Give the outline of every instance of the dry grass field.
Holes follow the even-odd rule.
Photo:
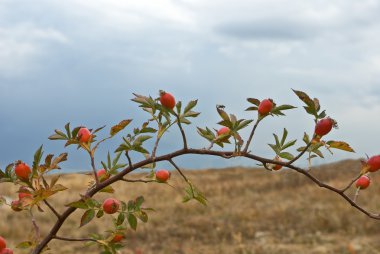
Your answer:
[[[182,203],[181,180],[177,173],[173,173],[171,183],[178,188],[174,189],[164,184],[150,183],[118,183],[113,186],[117,190],[114,195],[126,202],[142,194],[146,200],[146,206],[155,208],[157,212],[150,212],[149,223],[139,224],[137,232],[131,230],[127,231],[126,247],[121,253],[159,254],[222,253],[250,254],[283,253],[322,253],[375,254],[380,252],[380,222],[366,217],[332,192],[320,188],[301,175],[287,170],[272,172],[237,167],[219,170],[213,169],[193,171],[185,171],[188,176],[206,195],[209,201],[208,207],[204,207],[195,202]],[[0,211],[0,231],[12,246],[25,239],[31,227],[31,223],[26,212],[14,213],[7,207],[2,207]],[[343,161],[338,163],[326,165],[313,169],[312,173],[325,181],[338,187],[343,187],[357,174],[360,166],[359,161]],[[59,233],[63,237],[85,237],[88,232],[102,232],[110,227],[111,215],[78,229],[81,212],[75,212]],[[56,195],[57,201],[51,200],[60,212],[64,210],[63,204],[76,200],[78,192],[83,192],[85,185],[89,180],[89,176],[81,175],[65,175],[61,180],[70,190]],[[369,189],[361,192],[358,202],[372,211],[380,211],[380,173],[373,174],[373,182]],[[51,249],[50,253],[101,253],[96,247],[85,248],[83,243],[53,241],[50,245]],[[42,231],[46,233],[55,218],[47,211],[35,214]],[[16,189],[13,185],[1,185],[1,193],[14,198]],[[100,194],[95,197],[101,201],[111,194]],[[354,187],[348,191],[353,196]],[[14,253],[28,253],[19,250]]]

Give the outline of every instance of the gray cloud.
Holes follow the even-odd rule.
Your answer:
[[[61,144],[47,142],[46,138],[54,128],[61,128],[68,120],[74,125],[102,126],[106,122],[109,126],[125,118],[135,118],[136,127],[146,116],[144,112],[140,112],[130,100],[132,92],[156,96],[159,89],[169,90],[182,100],[199,99],[200,118],[194,125],[215,127],[218,120],[214,104],[224,104],[229,112],[233,112],[242,117],[255,117],[242,110],[246,107],[245,97],[272,98],[280,102],[301,106],[292,94],[290,88],[305,90],[327,107],[330,115],[343,115],[340,119],[341,133],[349,137],[349,132],[374,134],[380,127],[379,120],[371,118],[371,128],[360,124],[372,115],[380,115],[378,107],[367,107],[378,102],[378,81],[380,77],[380,39],[377,1],[306,1],[302,0],[282,1],[275,0],[261,1],[250,0],[220,1],[182,0],[181,4],[168,0],[153,2],[148,0],[134,1],[105,0],[63,1],[36,0],[32,1],[0,1],[0,139],[0,166],[17,159],[28,159],[42,142],[51,153],[63,152]],[[312,123],[302,113],[302,108],[290,114],[288,119],[270,119],[259,130],[254,149],[261,155],[272,156],[265,144],[272,141],[272,133],[286,126],[297,139],[307,130],[312,129]],[[369,153],[377,151],[375,138],[364,142],[354,136],[355,147]],[[88,161],[70,149],[73,154],[66,168],[86,168]],[[186,159],[187,167],[221,166],[215,160],[205,158],[194,163]],[[177,133],[174,129],[160,149],[166,151],[176,147]],[[194,147],[203,147],[206,143],[189,127],[189,137]],[[119,141],[109,142],[99,153],[99,161],[108,150],[112,151]],[[356,115],[350,115],[346,105],[351,106]],[[306,119],[299,124],[301,116]]]
[[[262,19],[249,22],[231,22],[223,24],[218,25],[215,29],[217,33],[228,36],[240,39],[251,40],[275,40],[273,41],[282,40],[303,40],[312,37],[315,32],[316,28],[312,25],[308,26],[300,22],[293,21],[289,20],[271,19]]]

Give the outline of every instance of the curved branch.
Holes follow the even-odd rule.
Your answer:
[[[118,181],[124,181],[123,177],[134,170],[154,162],[165,161],[169,161],[176,157],[186,154],[203,155],[208,155],[226,158],[230,158],[234,156],[234,151],[216,151],[201,149],[190,149],[181,149],[174,152],[157,157],[151,157],[127,167],[116,175],[100,183],[93,188],[88,190],[84,196],[89,197],[93,196],[105,187],[110,185]],[[276,161],[251,154],[250,153],[242,152],[239,156],[248,158],[263,163],[275,163],[296,171],[306,176],[320,187],[325,188],[336,193],[344,199],[355,208],[369,217],[380,221],[380,215],[371,213],[367,211],[352,200],[345,194],[343,190],[338,189],[322,182],[308,172],[301,168],[282,162]],[[31,254],[39,254],[47,245],[52,239],[57,239],[56,235],[65,221],[77,208],[69,207],[58,219],[48,234],[37,246]]]

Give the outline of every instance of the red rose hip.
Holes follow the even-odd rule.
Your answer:
[[[164,91],[160,91],[160,101],[161,105],[169,109],[173,109],[174,108],[176,103],[175,104],[175,99],[173,95]]]
[[[266,115],[270,113],[273,107],[273,103],[271,99],[265,99],[261,101],[259,105],[258,110],[259,115]]]
[[[88,128],[83,127],[81,128],[80,128],[77,134],[77,135],[79,142],[86,143],[91,139],[91,133]]]
[[[22,204],[20,200],[15,200],[11,202],[11,209],[17,212],[22,211]]]
[[[6,248],[6,242],[4,238],[0,236],[0,250],[2,250]]]
[[[356,187],[362,189],[366,189],[370,184],[370,178],[368,176],[364,175],[360,177],[356,182]]]
[[[281,169],[283,166],[282,165],[274,164],[273,170],[277,170],[276,171]],[[279,162],[283,162],[282,161],[281,159],[276,157],[274,160]]]
[[[330,118],[325,118],[320,120],[319,120],[316,125],[315,130],[315,134],[321,137],[329,133],[336,124],[335,120],[334,120]]]
[[[217,132],[217,134],[218,136],[229,133],[230,129],[227,127],[224,127],[220,128]]]
[[[105,169],[101,169],[97,171],[97,176],[100,182],[102,182],[108,179],[109,177],[109,176]]]
[[[380,169],[380,155],[375,155],[377,156],[373,156],[368,159],[367,163],[369,167],[368,171],[373,172],[374,172]]]
[[[103,203],[103,209],[105,213],[109,214],[113,214],[117,212],[120,206],[120,202],[116,199],[112,198],[107,198]]]
[[[170,172],[167,170],[162,169],[155,172],[157,173],[155,174],[156,178],[159,182],[166,182],[170,177]]]
[[[31,169],[30,168],[26,163],[21,162],[17,164],[16,163],[15,169],[15,173],[19,179],[23,180],[27,180],[29,177],[31,173]]]
[[[112,240],[110,241],[116,243],[122,241],[124,239],[124,235],[120,234],[115,234]]]

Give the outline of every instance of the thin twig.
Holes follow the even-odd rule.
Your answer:
[[[99,145],[105,141],[112,138],[114,136],[110,136],[108,137],[103,139],[96,143],[97,144],[93,147],[92,151],[95,152]]]
[[[177,118],[177,124],[180,130],[182,136],[184,148],[185,149],[189,148],[187,146],[187,141],[185,133],[182,127],[182,125],[180,119],[179,114],[178,114],[174,112],[174,113]]]
[[[295,157],[291,160],[286,163],[287,165],[291,165],[292,163],[296,161],[301,157],[302,157],[305,152],[307,151],[310,146],[311,146],[312,142],[309,142],[303,150]]]
[[[154,147],[152,151],[152,156],[150,156],[154,159],[156,157],[156,153],[160,139],[161,138],[157,136],[157,139],[156,139]]]
[[[32,223],[35,231],[36,237],[37,242],[40,238],[41,237],[40,232],[39,226],[38,226],[33,214],[31,209],[29,209],[29,212],[31,217]]]
[[[126,151],[125,154],[127,158],[129,165],[130,168],[132,168],[132,161],[129,155],[128,151]]]
[[[134,179],[127,179],[123,178],[122,180],[121,178],[121,181],[130,182],[137,183],[135,182],[149,183],[154,182],[158,182],[155,180],[150,180]]]
[[[79,242],[86,242],[84,241],[88,242],[87,241],[97,242],[97,240],[89,238],[69,238],[57,236],[53,236],[53,239],[55,239],[63,241]]]
[[[91,160],[91,164],[95,178],[96,182],[96,185],[99,185],[100,182],[97,174],[96,169],[94,155],[92,152],[89,152],[89,153]]]
[[[355,193],[353,200],[353,201],[355,204],[357,199],[359,195],[359,193],[361,188],[359,187],[358,187]]]
[[[46,200],[44,200],[44,202],[48,207],[56,216],[58,218],[60,218],[61,215],[57,212],[53,206]]]
[[[250,134],[249,139],[248,139],[245,147],[243,151],[245,153],[247,152],[250,144],[254,135],[256,129],[258,125],[263,118],[261,118],[259,117],[254,126],[253,127],[253,128]]]
[[[352,185],[354,183],[361,177],[361,174],[360,174],[356,177],[343,189],[340,191],[344,192],[349,189]]]
[[[181,175],[188,184],[189,182],[189,180],[188,179],[178,166],[174,163],[174,161],[170,158],[168,161],[172,164]]]

